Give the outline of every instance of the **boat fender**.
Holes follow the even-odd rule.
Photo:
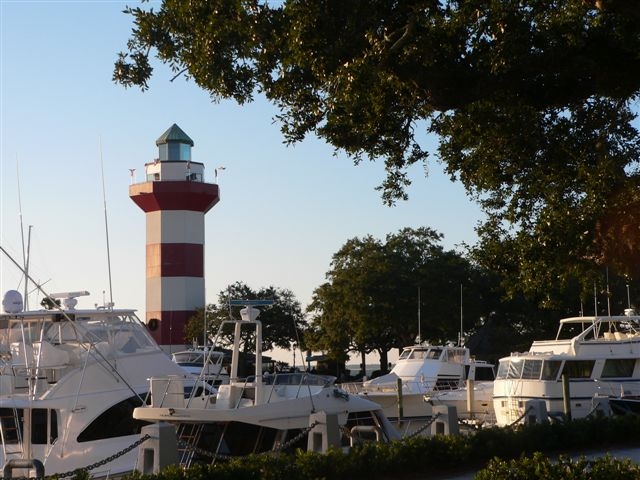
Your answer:
[[[153,331],[157,330],[157,329],[159,325],[159,320],[155,318],[153,318],[148,321],[147,326],[149,330]]]

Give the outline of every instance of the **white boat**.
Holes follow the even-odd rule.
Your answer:
[[[428,401],[434,393],[465,388],[467,380],[480,381],[492,381],[494,377],[494,366],[487,362],[476,360],[472,357],[468,348],[454,345],[433,345],[422,343],[403,348],[398,360],[389,373],[365,382],[341,384],[349,392],[369,399],[381,405],[387,417],[391,419],[405,419],[430,417],[433,403]],[[469,413],[469,409],[458,410],[459,418]]]
[[[211,463],[218,459],[264,452],[300,448],[317,451],[319,437],[335,446],[347,446],[361,435],[375,436],[378,441],[400,438],[377,404],[356,396],[351,396],[334,384],[335,378],[305,373],[263,374],[261,345],[262,333],[256,302],[245,301],[241,319],[224,321],[222,326],[232,324],[234,329],[234,342],[229,383],[217,386],[217,393],[197,395],[185,399],[182,393],[182,379],[166,376],[150,378],[151,403],[134,409],[134,419],[152,422],[167,422],[175,426],[178,443],[178,461],[186,467],[197,461]],[[247,378],[238,378],[241,331],[243,326],[255,327],[256,349],[255,374]],[[323,429],[318,437],[318,429]]]
[[[225,358],[225,353],[208,347],[193,347],[195,348],[172,353],[171,357],[173,361],[184,369],[188,373],[202,379],[215,386],[229,383],[229,376],[227,368],[224,364]]]
[[[493,381],[480,381],[468,380],[465,386],[448,390],[435,390],[430,393],[424,395],[424,399],[433,406],[440,405],[446,405],[455,407],[459,419],[477,426],[484,425],[491,425],[495,424],[495,419],[493,401]]]
[[[536,405],[544,405],[543,415],[562,419],[570,414],[572,418],[582,418],[592,413],[599,405],[599,400],[640,386],[640,317],[631,309],[627,309],[624,316],[583,316],[562,319],[556,337],[550,340],[534,341],[528,352],[514,353],[500,360],[493,393],[496,420],[499,425],[509,425],[527,420],[527,415],[533,415]],[[536,409],[535,414],[541,415]]]
[[[77,469],[86,469],[94,477],[116,476],[132,471],[136,465],[141,426],[146,424],[132,418],[133,409],[143,403],[148,391],[148,377],[161,374],[186,375],[159,347],[132,309],[116,309],[111,305],[86,309],[76,308],[77,298],[89,294],[85,291],[50,294],[42,304],[50,308],[23,312],[21,293],[10,290],[3,299],[4,313],[0,317],[0,471],[20,465],[43,466],[45,474],[64,476]],[[12,471],[12,477],[34,477],[32,468],[17,468]],[[61,309],[55,305],[62,301]]]

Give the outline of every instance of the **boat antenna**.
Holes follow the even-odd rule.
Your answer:
[[[464,346],[463,343],[464,330],[463,329],[463,285],[461,282],[460,287],[460,331],[459,346]]]
[[[628,308],[631,309],[630,296],[629,283],[629,279],[627,278],[626,286],[627,294],[628,304]]]
[[[203,311],[203,345],[206,349],[207,345],[207,305],[205,300]]]
[[[598,316],[597,299],[597,293],[596,284],[594,280],[594,287],[593,285],[594,295],[594,316]]]
[[[418,317],[418,335],[417,340],[418,338],[418,344],[422,344],[421,331],[421,289],[419,285],[418,287],[418,309],[417,313]]]
[[[17,186],[19,214],[21,237],[22,248],[23,264],[26,272],[24,277],[25,281],[24,286],[24,304],[26,309],[28,309],[28,247],[25,251],[25,246],[24,229],[23,220],[21,199],[20,178],[18,157],[16,153],[16,164]],[[30,232],[31,227],[30,225],[29,232]]]
[[[606,267],[606,284],[607,300],[607,304],[608,316],[611,316],[610,295],[609,282],[609,278],[608,267]]]
[[[114,304],[113,301],[112,278],[111,272],[110,251],[109,240],[109,236],[107,212],[106,193],[104,175],[103,157],[101,137],[99,137],[100,160],[101,166],[102,188],[103,194],[104,214],[104,218],[106,239],[106,243],[108,270],[109,292],[110,300],[109,304],[112,308]]]

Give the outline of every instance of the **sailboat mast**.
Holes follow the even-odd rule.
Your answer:
[[[25,244],[24,231],[22,210],[21,197],[20,180],[19,167],[19,163],[16,154],[16,164],[17,184],[18,202],[22,248],[23,262],[26,272],[28,272],[28,247],[25,251]],[[24,295],[24,305],[27,310],[28,308],[28,276],[29,275],[25,274]]]
[[[422,341],[421,334],[421,290],[419,286],[418,288],[418,313],[417,311],[418,317],[418,341],[419,345]]]
[[[109,306],[113,307],[114,303],[113,302],[112,277],[111,270],[110,251],[109,240],[109,234],[107,214],[106,193],[104,175],[103,159],[101,138],[99,138],[100,158],[101,167],[102,185],[103,196],[104,212],[104,218],[106,237],[107,260],[108,266],[108,271],[109,291],[110,299]]]
[[[460,287],[460,323],[459,342],[459,346],[463,346],[464,331],[463,324],[463,285],[461,282]]]

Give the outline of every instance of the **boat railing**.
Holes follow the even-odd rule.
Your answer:
[[[188,408],[192,405],[191,401],[195,396],[206,397],[217,396],[218,392],[222,391],[228,400],[224,402],[231,408],[240,408],[248,404],[267,403],[281,400],[285,398],[291,399],[309,396],[333,384],[335,377],[317,375],[301,372],[299,373],[282,373],[270,375],[263,375],[261,384],[257,384],[255,376],[250,376],[227,385],[218,385],[218,390],[214,389],[200,388],[205,384],[199,379],[193,379],[178,375],[172,375],[160,377],[154,377],[150,379],[151,407],[178,408]],[[185,386],[193,381],[197,385],[186,394]],[[260,397],[256,398],[256,390],[261,390]],[[261,385],[261,389],[257,389],[257,385]],[[200,405],[201,401],[193,404]],[[208,404],[218,403],[212,401]]]
[[[314,393],[324,388],[331,386],[335,382],[335,377],[312,374],[304,372],[263,374],[262,379],[262,384],[265,388],[265,392],[268,392],[265,399],[265,403],[269,403],[283,397],[288,398],[297,398],[309,396]],[[251,377],[255,381],[255,377]]]
[[[598,396],[622,398],[625,397],[640,398],[640,385],[636,382],[609,382],[596,379],[597,391],[596,395]]]
[[[418,393],[428,393],[433,391],[450,390],[460,388],[464,386],[464,381],[456,379],[426,379],[422,380],[402,380],[402,388],[403,392]],[[355,382],[342,383],[341,386],[347,393],[353,394],[380,393],[386,394],[397,393],[398,389],[398,382],[393,382],[377,383]]]
[[[432,391],[437,392],[443,392],[460,389],[466,387],[466,381],[462,379],[438,379],[432,387]]]

